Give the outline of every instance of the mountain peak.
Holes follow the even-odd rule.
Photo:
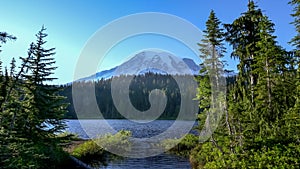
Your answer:
[[[125,62],[120,65],[108,70],[101,71],[95,74],[85,78],[80,79],[77,81],[96,81],[102,79],[108,79],[114,76],[125,75],[131,75],[144,74],[150,72],[160,74],[169,74],[173,75],[178,74],[188,74],[195,75],[199,73],[200,68],[192,59],[186,58],[180,58],[166,52],[147,51],[143,51],[135,55],[131,58]]]

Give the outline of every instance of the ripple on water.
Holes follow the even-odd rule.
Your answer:
[[[108,166],[102,168],[109,169],[190,169],[191,167],[187,159],[173,155],[167,154],[162,154],[157,156],[144,158],[136,159],[138,158],[125,158],[122,160],[115,161],[110,163]]]
[[[189,162],[187,158],[183,158],[178,156],[164,153],[160,155],[151,157],[143,158],[125,158],[120,160],[116,160],[111,162],[105,167],[101,167],[99,168],[114,169],[190,169],[191,167]],[[142,124],[136,123],[126,120],[105,120],[117,131],[124,130],[128,130],[132,132],[134,138],[140,138],[151,137],[161,133],[171,126],[175,122],[172,120],[156,120],[150,123],[146,124]],[[78,134],[79,137],[87,139],[91,137],[92,138],[106,133],[105,131],[101,131],[101,120],[81,120],[81,123],[84,123],[85,127],[87,127],[89,131],[89,137],[86,133],[82,128],[78,120],[68,120],[67,123],[68,128],[67,131]]]

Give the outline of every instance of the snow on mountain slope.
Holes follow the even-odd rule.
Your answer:
[[[96,81],[102,79],[106,79],[110,78],[114,76],[125,75],[143,74],[149,72],[161,74],[169,74],[173,75],[178,74],[186,74],[195,75],[199,73],[200,68],[192,59],[186,58],[182,59],[165,52],[144,51],[137,54],[133,57],[127,61],[120,65],[108,70],[101,71],[93,75],[77,80],[78,81]]]

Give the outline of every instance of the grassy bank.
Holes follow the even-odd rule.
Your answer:
[[[73,138],[73,140],[66,146],[64,150],[70,154],[72,156],[93,167],[106,166],[110,161],[122,158],[109,152],[107,149],[117,149],[121,151],[128,151],[128,148],[130,148],[130,144],[128,140],[128,139],[131,135],[131,132],[127,131],[121,131],[113,135],[111,133],[94,139],[88,140],[81,139],[77,138]]]

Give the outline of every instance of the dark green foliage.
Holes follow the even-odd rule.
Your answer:
[[[188,134],[183,140],[166,140],[160,144],[167,149],[175,143],[180,143],[170,151],[184,155],[190,155],[190,160],[193,168],[300,168],[300,60],[300,0],[291,0],[290,4],[294,6],[293,14],[297,35],[291,40],[291,44],[295,47],[295,51],[286,51],[277,44],[273,22],[255,4],[252,0],[248,1],[248,10],[231,23],[222,25],[212,10],[206,24],[203,40],[198,44],[200,48],[200,57],[204,60],[200,74],[196,78],[199,84],[197,98],[200,102],[199,129],[205,128],[205,132],[199,134],[208,141],[199,143],[196,136]],[[63,117],[70,118],[76,118],[76,113],[72,104],[68,106],[68,114],[65,110],[68,102],[73,103],[72,90],[74,86],[83,93],[95,85],[95,92],[98,105],[104,118],[124,118],[116,109],[111,93],[111,85],[112,79],[102,79],[96,82],[74,82],[73,85],[59,87],[47,84],[53,80],[53,72],[56,68],[54,58],[55,48],[45,49],[46,35],[43,28],[38,34],[36,43],[31,43],[27,57],[21,57],[22,63],[18,72],[13,58],[9,69],[3,69],[0,61],[0,168],[57,168],[57,164],[66,159],[67,154],[62,151],[61,144],[65,144],[69,138],[54,135],[64,129]],[[132,105],[141,112],[150,109],[149,95],[152,90],[157,88],[165,91],[168,100],[167,105],[160,119],[175,119],[180,109],[181,100],[185,100],[186,95],[193,93],[188,83],[183,87],[189,91],[182,96],[176,83],[170,75],[160,75],[150,73],[143,75],[113,77],[121,83],[125,78],[134,79],[129,87],[129,95]],[[115,137],[108,135],[96,140],[87,142],[75,149],[73,155],[84,160],[98,159],[105,164],[103,157],[107,153],[104,149],[99,147],[94,141],[104,146],[122,151],[129,151],[130,147],[128,140],[129,133],[124,131]],[[224,87],[218,81],[224,76],[222,71],[224,64],[222,60],[225,50],[223,43],[225,39],[233,48],[231,56],[239,61],[237,76],[227,78],[227,91],[217,92],[213,90]],[[84,113],[86,118],[99,118],[93,110],[83,109],[90,106],[92,98],[82,97],[78,111]],[[4,32],[0,32],[0,45],[16,38]],[[221,120],[214,116],[214,112],[217,106],[224,108],[224,115]],[[219,121],[217,129],[212,123],[215,121]],[[221,104],[211,104],[217,102]],[[194,117],[185,117],[189,119]]]
[[[292,95],[295,100],[295,103],[293,107],[288,111],[288,115],[283,118],[286,118],[286,124],[285,124],[289,134],[295,139],[299,141],[300,137],[300,132],[299,128],[300,120],[299,113],[300,115],[300,20],[299,22],[300,16],[300,1],[298,0],[293,0],[289,3],[294,6],[294,8],[292,16],[294,17],[294,21],[293,23],[296,28],[297,34],[291,41],[292,45],[296,48],[293,53],[294,53],[291,65],[294,69],[295,64],[297,69],[295,72],[295,76],[291,77],[293,78],[291,82],[295,84]]]
[[[277,43],[274,34],[274,24],[256,6],[253,1],[249,1],[248,10],[244,13],[231,24],[225,24],[226,32],[226,39],[233,48],[232,56],[239,60],[238,69],[238,74],[234,82],[227,85],[227,110],[224,118],[213,135],[214,139],[200,144],[192,151],[190,158],[193,168],[300,168],[299,151],[300,114],[299,107],[299,76],[296,69],[299,64],[299,59],[296,52],[285,52]],[[299,16],[299,1],[292,1],[293,4],[297,4],[294,16]],[[296,35],[292,42],[298,48],[299,39]],[[202,89],[201,83],[207,83],[207,79],[203,78],[200,81],[200,89]],[[297,27],[299,21],[296,18],[295,22]],[[203,90],[201,94],[203,95],[206,90]]]
[[[174,78],[170,75],[162,75],[150,73],[146,73],[146,74],[134,76],[135,77],[129,76],[113,77],[121,83],[122,78],[133,78],[133,79],[129,87],[129,97],[133,106],[140,111],[147,111],[150,107],[149,96],[150,92],[154,89],[159,89],[165,91],[168,100],[166,107],[163,112],[159,118],[162,119],[176,119],[177,116],[180,110],[181,100],[181,94],[178,86]],[[98,105],[102,114],[104,118],[109,119],[120,119],[124,118],[117,110],[114,104],[111,93],[111,83],[112,79],[102,79],[96,82],[75,82],[74,87],[81,91],[87,91],[90,86],[95,85],[95,93]],[[60,94],[67,97],[67,102],[71,103],[68,107],[68,113],[66,114],[66,118],[76,118],[76,113],[73,106],[72,93],[72,85],[63,87],[64,89]],[[92,111],[84,110],[85,118],[99,118],[99,115]],[[81,104],[88,104],[92,103],[88,100],[92,98],[83,98],[87,99],[79,103]],[[86,105],[79,106],[80,107],[91,107]],[[192,88],[189,93],[193,94]]]
[[[197,136],[193,134],[188,134],[181,139],[182,140],[178,139],[171,139],[163,140],[160,146],[162,147],[170,153],[182,156],[188,157],[190,154],[192,149],[194,149],[197,144],[199,140],[198,136]]]
[[[291,14],[294,18],[294,21],[291,23],[294,24],[297,34],[291,41],[291,44],[296,47],[297,56],[299,56],[299,52],[298,54],[300,47],[300,21],[299,23],[300,15],[300,10],[299,6],[300,2],[299,0],[292,0],[288,3],[290,4],[294,7],[293,9],[293,13]]]
[[[225,49],[223,45],[224,37],[224,31],[221,27],[221,23],[215,15],[214,11],[211,11],[209,18],[206,23],[206,28],[204,38],[200,44],[200,56],[203,60],[204,69],[200,70],[200,75],[197,79],[199,83],[197,98],[200,102],[200,107],[201,111],[199,115],[199,123],[198,130],[203,132],[200,133],[200,141],[205,140],[209,140],[210,142],[206,144],[212,144],[220,149],[221,152],[223,152],[222,148],[219,146],[220,142],[219,138],[216,138],[214,134],[212,135],[209,133],[213,133],[216,128],[216,125],[224,125],[217,122],[220,120],[218,109],[224,110],[224,99],[225,91],[222,91],[222,79],[224,79],[222,70],[224,66],[224,62],[222,59],[224,55]],[[228,116],[227,114],[224,115]]]
[[[211,103],[219,100],[218,97],[226,93],[215,93],[220,92],[221,86],[222,70],[224,66],[224,61],[222,61],[223,55],[224,57],[225,47],[223,46],[224,36],[223,30],[220,25],[221,23],[215,15],[214,11],[211,11],[209,18],[206,23],[206,30],[202,31],[205,33],[201,43],[198,44],[200,48],[200,57],[203,61],[202,65],[203,69],[200,70],[200,76],[196,77],[199,84],[197,98],[200,102],[200,105],[199,105],[201,112],[199,116],[201,123],[200,128],[205,127],[209,134],[213,128],[210,123],[212,122],[211,118],[215,115],[214,111],[215,111],[216,106]]]
[[[46,42],[44,39],[48,35],[44,33],[45,29],[44,26],[36,36],[37,42],[31,44],[28,52],[28,56],[20,58],[22,60],[22,64],[18,73],[16,70],[15,59],[11,60],[10,71],[1,72],[0,88],[1,92],[0,131],[0,164],[1,168],[55,168],[66,159],[68,155],[63,151],[59,144],[65,139],[55,135],[65,128],[62,119],[65,112],[66,104],[62,103],[64,97],[58,96],[59,88],[51,85],[47,85],[50,81],[55,80],[51,76],[56,67],[52,66],[55,62],[53,57],[54,53],[54,48],[49,49],[43,48]]]

